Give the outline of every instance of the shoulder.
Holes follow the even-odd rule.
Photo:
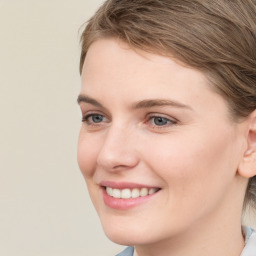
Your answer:
[[[134,248],[132,247],[127,247],[125,250],[115,256],[133,256],[134,250]]]

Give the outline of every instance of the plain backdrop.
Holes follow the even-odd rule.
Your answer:
[[[123,247],[114,244],[107,239],[102,230],[96,213],[90,201],[84,181],[77,164],[76,157],[77,138],[81,119],[79,109],[76,103],[76,99],[80,89],[80,78],[78,70],[80,49],[79,40],[79,28],[95,11],[103,0],[74,0],[70,1],[54,0],[0,0],[0,178],[0,255],[7,256],[94,256],[99,255],[112,256],[119,252]]]
[[[77,138],[81,121],[80,114],[76,99],[80,89],[79,60],[80,49],[79,40],[79,28],[94,12],[103,0],[42,0],[0,0],[0,178],[0,256],[82,256],[95,255],[113,256],[122,249],[108,240],[103,233],[95,211],[89,199],[85,183],[77,165],[76,156]]]

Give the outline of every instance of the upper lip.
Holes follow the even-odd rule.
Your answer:
[[[109,187],[119,189],[131,188],[129,189],[136,188],[158,188],[160,187],[148,185],[136,183],[128,182],[122,182],[106,181],[102,181],[101,183],[100,181],[100,186],[105,187]]]

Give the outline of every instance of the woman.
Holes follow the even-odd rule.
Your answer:
[[[248,227],[242,227],[241,220],[243,208],[256,202],[256,18],[256,2],[252,0],[217,1],[207,0],[108,0],[104,4],[90,20],[82,35],[82,48],[80,68],[82,76],[82,87],[78,100],[83,116],[78,148],[78,162],[87,184],[92,201],[97,211],[106,235],[114,242],[130,246],[119,256],[196,256],[240,256],[256,255],[256,234]]]

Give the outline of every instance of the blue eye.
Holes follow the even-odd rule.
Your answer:
[[[88,115],[84,117],[83,117],[82,121],[87,123],[88,124],[97,124],[102,122],[105,121],[105,117],[103,115],[97,114],[90,114]]]
[[[177,120],[169,118],[164,117],[159,115],[151,115],[148,120],[149,121],[147,121],[149,125],[153,128],[166,128],[170,126],[176,125],[177,124]]]
[[[103,121],[104,117],[101,115],[93,115],[92,114],[91,119],[94,123],[99,123]]]
[[[154,124],[154,125],[158,126],[162,126],[166,125],[170,123],[170,119],[169,121],[167,118],[161,117],[152,117],[152,121]]]

